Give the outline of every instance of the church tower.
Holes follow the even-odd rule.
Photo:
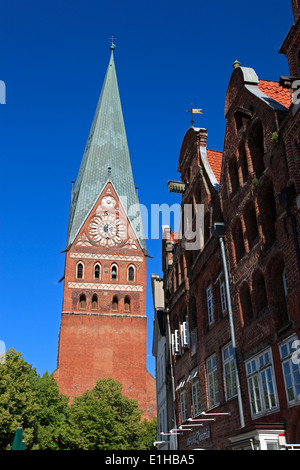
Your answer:
[[[147,319],[146,310],[147,255],[139,203],[134,183],[120,99],[114,60],[114,45],[112,45],[109,64],[75,185],[72,190],[65,263],[63,305],[59,338],[57,366],[54,376],[61,391],[72,399],[95,386],[97,379],[111,377],[121,383],[124,395],[137,400],[145,418],[152,419],[156,414],[155,380],[146,368]]]

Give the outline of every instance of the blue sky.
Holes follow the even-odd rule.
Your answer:
[[[280,75],[289,75],[286,58],[277,53],[293,21],[290,0],[253,0],[248,3],[235,0],[208,2],[187,2],[176,0],[151,0],[147,2],[134,0],[115,0],[111,2],[100,0],[11,0],[0,5],[0,79],[6,83],[6,105],[0,105],[1,198],[0,241],[2,270],[1,283],[0,338],[8,348],[15,348],[41,374],[54,371],[56,366],[63,288],[58,282],[64,272],[64,256],[60,251],[65,250],[71,187],[71,181],[76,179],[110,56],[110,36],[116,37],[115,62],[135,182],[139,189],[140,202],[146,205],[180,202],[178,195],[168,194],[167,180],[180,178],[177,169],[179,152],[183,138],[190,125],[190,115],[184,112],[192,106],[203,109],[203,115],[195,116],[195,126],[208,128],[208,148],[222,150],[225,129],[224,100],[234,61],[238,59],[243,66],[253,67],[261,79],[278,80]],[[154,360],[151,356],[153,309],[150,277],[151,273],[161,274],[161,240],[147,240],[148,253],[153,257],[148,260],[148,369],[154,375]]]

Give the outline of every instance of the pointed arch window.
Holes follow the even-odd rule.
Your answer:
[[[80,262],[77,264],[76,271],[76,276],[78,279],[82,279],[84,274],[84,266],[82,262]]]
[[[81,309],[85,309],[86,307],[86,298],[85,294],[81,294],[79,300],[79,308]]]
[[[125,297],[124,302],[124,311],[126,312],[130,312],[131,307],[130,304],[130,299],[127,295],[127,297]]]
[[[114,311],[118,311],[118,297],[116,296],[114,296],[112,302],[112,310]]]
[[[128,271],[128,281],[134,281],[135,279],[135,270],[134,266],[130,265],[132,266],[129,266]]]
[[[97,310],[98,306],[98,298],[96,294],[94,294],[92,298],[92,308],[93,310]]]
[[[116,264],[113,264],[111,267],[111,279],[113,280],[117,280],[118,278],[118,268]]]
[[[96,263],[94,267],[94,279],[100,279],[100,275],[101,271],[100,264],[98,263]]]
[[[258,225],[257,224],[255,205],[254,205],[253,201],[249,201],[249,202],[246,206],[244,212],[244,218],[246,226],[246,230],[248,241],[249,249],[251,249],[257,241],[259,237]]]
[[[263,127],[261,121],[256,121],[251,130],[249,135],[248,144],[249,149],[252,161],[253,169],[255,173],[257,178],[260,178],[262,174],[265,169],[263,157],[264,157],[264,136]]]

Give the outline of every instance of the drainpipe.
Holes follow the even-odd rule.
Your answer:
[[[168,307],[165,311],[165,312],[167,316],[168,329],[169,345],[170,365],[171,371],[172,393],[173,403],[173,415],[174,425],[173,429],[175,430],[177,429],[176,414],[176,405],[175,384],[174,379],[173,364],[173,360],[171,342],[171,337],[170,318],[169,311]],[[175,450],[179,449],[178,448],[178,444],[176,432],[175,431],[174,436]]]
[[[221,250],[223,265],[225,281],[225,286],[226,290],[228,311],[229,317],[230,329],[232,345],[234,352],[234,357],[236,365],[236,377],[238,400],[239,412],[240,420],[240,424],[241,428],[245,427],[243,407],[242,400],[238,369],[236,357],[236,346],[235,333],[233,319],[229,281],[225,250],[224,242],[225,232],[225,227],[224,223],[215,223],[212,229],[213,235],[219,239]]]

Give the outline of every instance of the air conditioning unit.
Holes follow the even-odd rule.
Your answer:
[[[189,334],[188,321],[184,322],[180,325],[181,335],[181,343],[183,347],[189,347]]]

